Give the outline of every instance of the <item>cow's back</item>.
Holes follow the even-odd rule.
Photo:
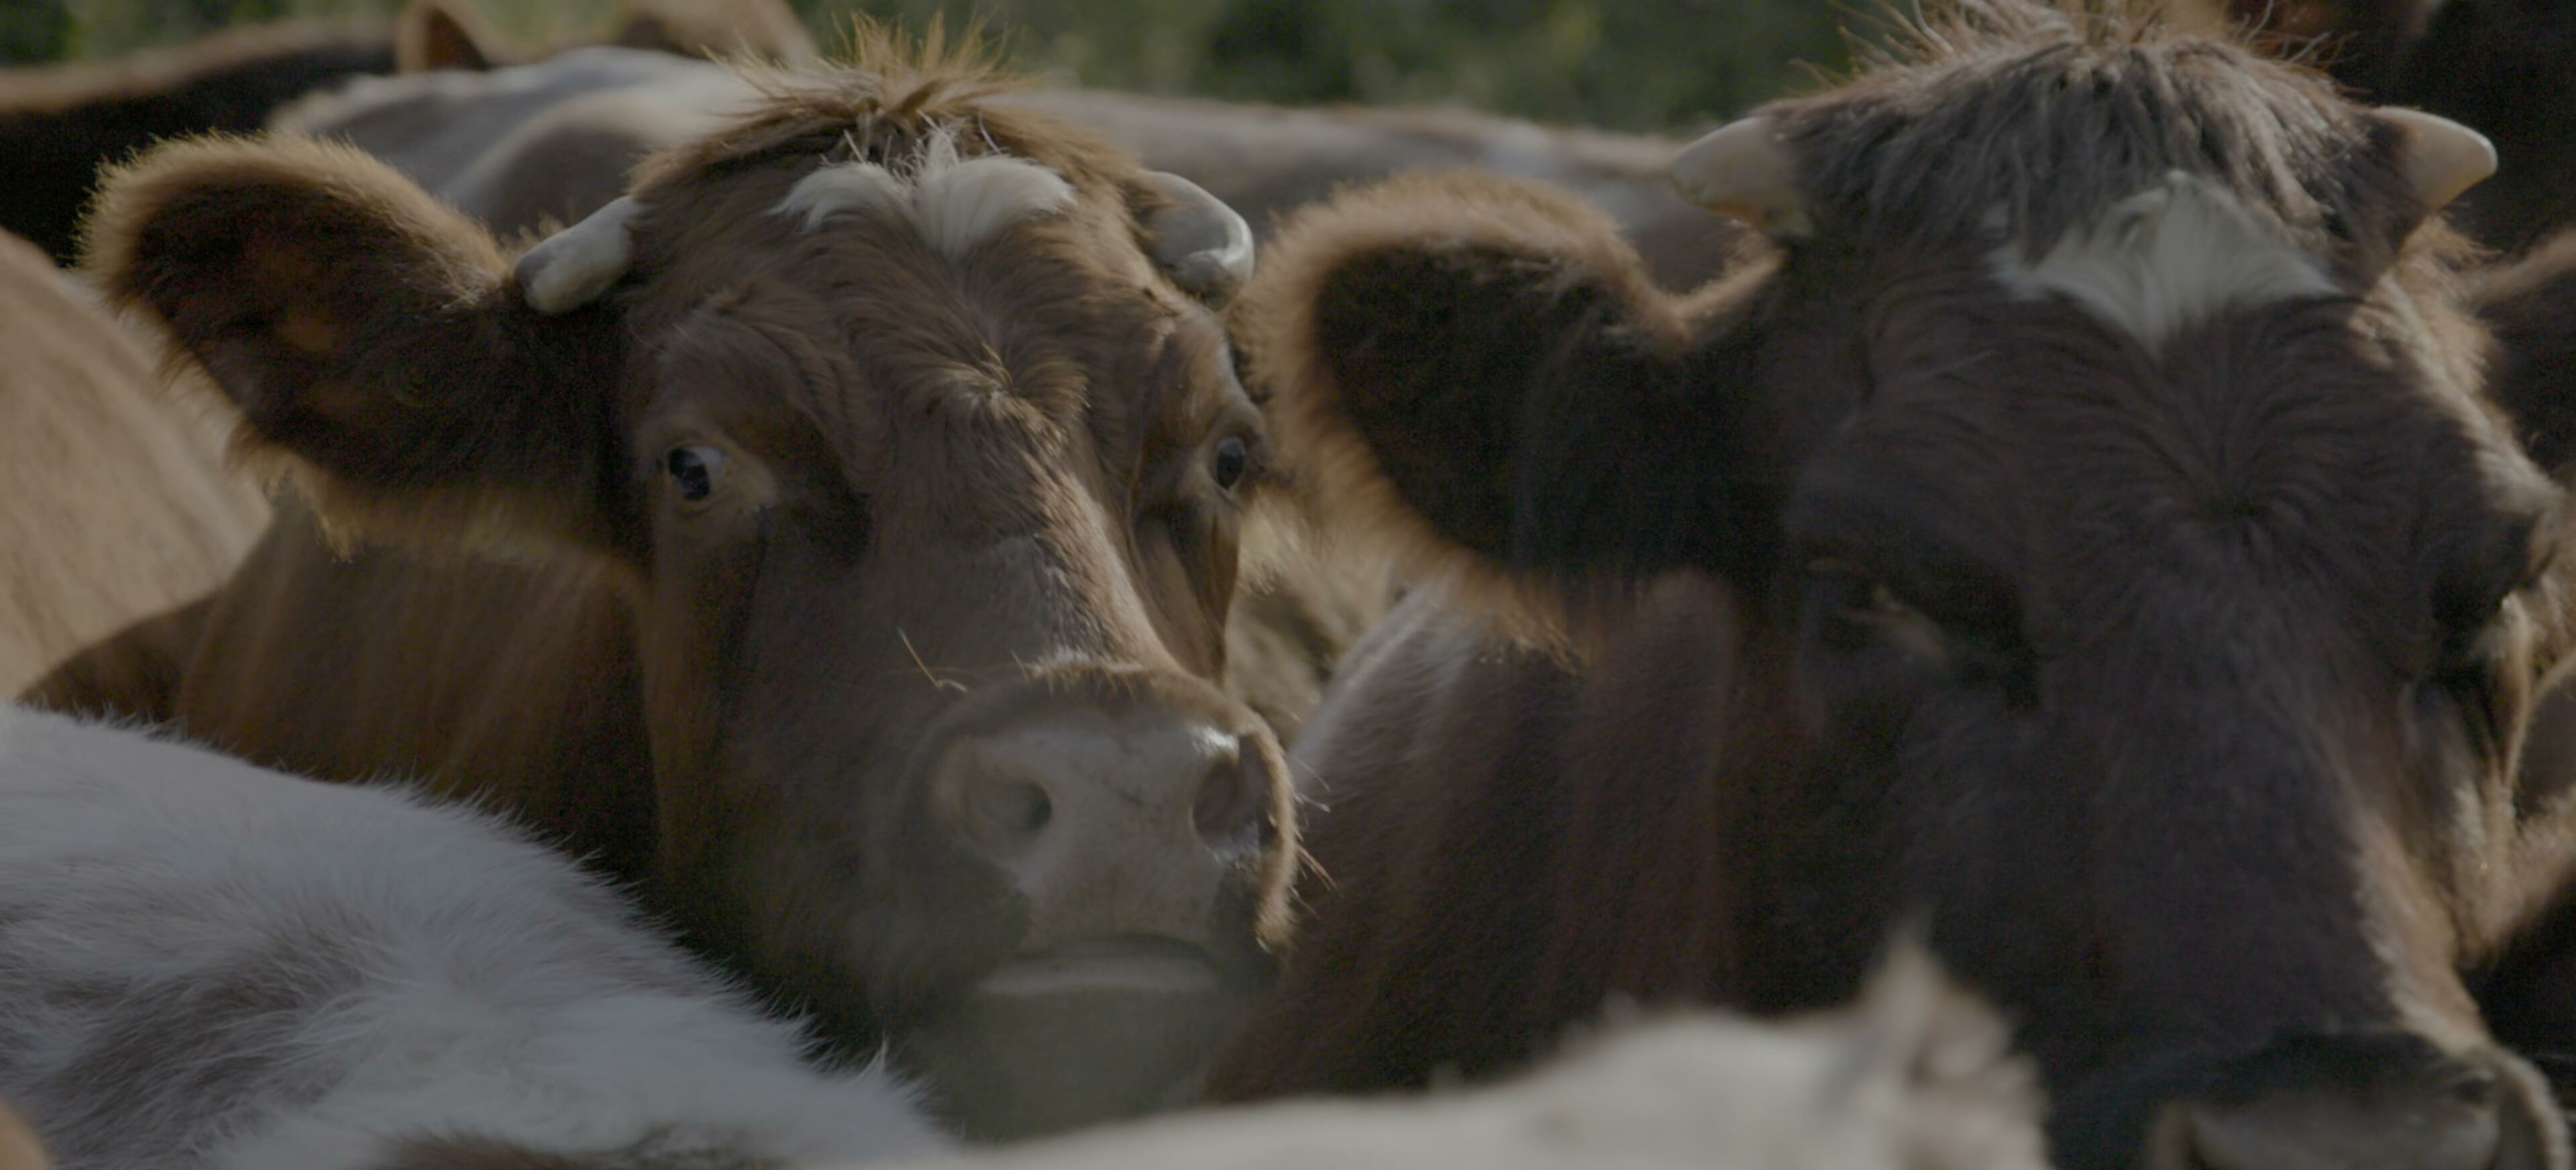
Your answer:
[[[16,693],[54,662],[130,623],[200,597],[218,587],[267,522],[267,507],[247,479],[225,465],[214,396],[194,397],[184,385],[165,390],[148,351],[37,249],[17,237],[0,236],[0,487],[9,502],[0,512],[0,694]]]

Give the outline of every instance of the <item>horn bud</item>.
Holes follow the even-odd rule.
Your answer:
[[[2495,147],[2484,135],[2456,121],[2418,110],[2383,106],[2374,112],[2399,132],[2396,161],[2401,174],[2414,191],[2427,213],[2441,208],[2496,172],[2499,161]]]
[[[1756,115],[1722,126],[1682,149],[1669,166],[1669,174],[1681,194],[1692,203],[1773,233],[1803,234],[1811,229],[1805,196],[1797,181],[1797,160],[1769,117]]]
[[[622,196],[601,207],[583,220],[546,238],[520,257],[514,271],[525,302],[538,313],[552,315],[572,310],[594,301],[624,277],[632,262],[631,222],[643,206],[631,196]]]
[[[1147,183],[1171,203],[1146,214],[1143,224],[1155,264],[1182,290],[1208,302],[1223,302],[1253,275],[1256,248],[1253,233],[1241,215],[1196,183],[1169,172],[1147,172]]]

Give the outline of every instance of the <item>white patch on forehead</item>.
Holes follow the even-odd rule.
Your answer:
[[[2020,244],[2008,244],[1994,253],[1991,269],[2004,286],[2028,300],[2063,295],[2105,324],[2126,332],[2153,349],[2184,327],[2226,312],[2287,300],[2333,294],[2336,287],[2321,264],[2262,223],[2230,193],[2210,182],[2176,171],[2161,184],[2116,203],[2094,223],[2068,231],[2035,265],[2025,262]]]
[[[915,156],[892,164],[858,161],[829,165],[799,181],[775,210],[776,214],[802,218],[806,231],[816,230],[832,215],[849,212],[911,222],[929,244],[950,257],[959,256],[996,232],[1022,222],[1062,212],[1076,200],[1073,188],[1061,175],[1032,161],[1001,155],[960,158],[953,127],[934,134]]]

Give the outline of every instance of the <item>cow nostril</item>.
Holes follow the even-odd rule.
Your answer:
[[[1238,737],[1232,752],[1210,765],[1201,783],[1193,805],[1194,820],[1201,836],[1212,843],[1229,843],[1251,831],[1258,821],[1263,788],[1259,776],[1259,754]]]
[[[965,813],[981,836],[998,841],[1011,841],[1034,835],[1046,827],[1053,817],[1052,800],[1043,788],[1025,779],[987,776],[968,786]]]
[[[2445,1088],[2446,1094],[2454,1104],[2471,1109],[2488,1109],[2497,1106],[2501,1092],[2500,1078],[2495,1073],[2482,1069],[2464,1068]]]
[[[2200,1106],[2190,1109],[2190,1157],[2181,1163],[2197,1170],[2281,1170],[2285,1168],[2385,1166],[2395,1170],[2501,1170],[2518,1162],[2507,1154],[2503,1116],[2493,1103],[2459,1100],[2457,1086],[2420,1083],[2396,1097],[2350,1097],[2328,1092],[2289,1092],[2235,1106]]]

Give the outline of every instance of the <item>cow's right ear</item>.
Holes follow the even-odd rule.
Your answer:
[[[108,177],[88,232],[88,265],[112,299],[165,330],[176,356],[200,363],[243,416],[237,446],[286,458],[329,520],[367,533],[442,541],[466,535],[509,543],[573,541],[616,546],[611,414],[623,340],[612,308],[596,303],[569,308],[560,287],[550,314],[531,306],[501,249],[484,229],[376,160],[344,147],[283,136],[266,140],[203,140],[162,147]]]
[[[1284,226],[1233,310],[1254,390],[1268,394],[1285,454],[1339,527],[1353,522],[1416,549],[1472,554],[1467,563],[1524,582],[1556,587],[1582,578],[1629,580],[1699,558],[1702,528],[1710,421],[1684,381],[1690,334],[1678,304],[1658,290],[1615,224],[1579,199],[1533,184],[1463,173],[1402,177],[1304,210]]]

